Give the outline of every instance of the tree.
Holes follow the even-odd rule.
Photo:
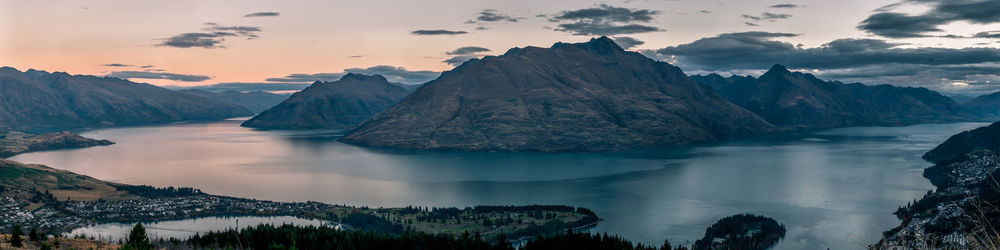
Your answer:
[[[10,241],[11,246],[16,247],[22,247],[23,245],[21,237],[22,237],[23,233],[19,225],[14,225],[13,230]]]
[[[663,250],[671,250],[673,249],[669,241],[665,239],[660,249]]]
[[[128,238],[124,244],[122,249],[130,249],[145,250],[154,249],[154,246],[150,242],[145,230],[141,223],[137,223],[133,228],[130,233]]]
[[[29,233],[29,238],[31,241],[38,242],[42,240],[42,234],[39,232],[37,227],[33,227]]]

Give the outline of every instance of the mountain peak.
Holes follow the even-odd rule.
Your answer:
[[[386,78],[382,76],[377,74],[369,75],[354,73],[348,73],[343,76],[342,75],[341,81],[350,79],[362,81],[387,81],[387,79]]]
[[[769,74],[771,72],[781,73],[790,72],[786,67],[780,64],[775,64],[768,70]]]
[[[605,36],[601,36],[603,37],[591,38],[588,42],[580,43],[567,43],[559,42],[554,44],[551,48],[554,49],[568,47],[578,47],[592,50],[600,53],[604,53],[620,51],[625,51],[621,47],[616,44],[613,40]]]

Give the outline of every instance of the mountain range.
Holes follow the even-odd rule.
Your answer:
[[[1,67],[0,72],[0,112],[0,131],[15,130],[29,131],[46,130],[58,130],[70,128],[144,124],[162,122],[217,119],[251,115],[252,113],[245,108],[173,91],[147,84],[133,82],[116,78],[79,75],[72,75],[61,72],[50,73],[45,71],[31,70],[22,72],[10,67]]]
[[[287,99],[292,94],[278,94],[269,92],[261,91],[243,92],[230,90],[222,91],[209,91],[198,89],[177,90],[177,91],[191,95],[203,97],[207,99],[240,106],[254,113],[259,113],[276,105]]]
[[[270,129],[348,129],[353,128],[370,117],[387,109],[401,100],[411,92],[401,84],[388,82],[383,76],[348,73],[339,80],[334,82],[326,82],[318,81],[305,89],[294,94],[277,105],[244,122],[241,126],[248,127]]]
[[[625,51],[606,36],[577,44],[557,43],[550,48],[529,47],[511,49],[504,54],[466,62],[423,86],[391,108],[377,115],[340,139],[344,142],[367,146],[412,149],[470,150],[475,151],[611,151],[684,145],[764,134],[774,130],[772,125],[754,114],[728,102],[710,87],[693,82],[678,67],[650,59],[638,53]]]
[[[967,102],[962,104],[965,108],[983,117],[991,119],[996,120],[1000,119],[1000,91],[995,93],[979,96]]]
[[[889,85],[879,85],[871,86],[858,83],[847,84],[836,81],[824,81],[810,74],[793,72],[781,65],[775,65],[758,79],[750,76],[734,76],[725,78],[717,74],[691,76],[694,80],[711,86],[730,101],[762,117],[773,124],[781,127],[794,129],[825,128],[852,126],[898,126],[918,123],[933,122],[965,121],[974,119],[971,113],[949,98],[926,88],[900,87]]]

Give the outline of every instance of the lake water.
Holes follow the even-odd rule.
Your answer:
[[[263,217],[257,216],[231,216],[227,217],[211,217],[142,223],[148,236],[153,240],[174,238],[184,240],[198,233],[203,233],[211,231],[222,231],[234,228],[243,228],[253,225],[265,224],[278,225],[289,224],[305,226],[331,225],[319,220],[305,219],[288,216]],[[124,240],[134,226],[134,223],[103,223],[73,230],[65,235],[72,237],[79,235],[101,239],[107,242],[116,242],[120,240]]]
[[[83,136],[112,140],[118,144],[110,146],[32,153],[12,157],[19,162],[40,163],[106,180],[134,184],[195,187],[214,194],[283,201],[314,201],[361,206],[446,206],[556,204],[589,207],[605,220],[592,231],[616,234],[649,244],[660,244],[665,237],[675,243],[690,242],[704,235],[705,228],[724,216],[740,213],[757,213],[774,218],[788,226],[788,233],[777,249],[858,249],[878,240],[880,233],[900,223],[890,212],[934,188],[920,174],[930,164],[920,159],[920,155],[957,132],[987,125],[982,123],[930,124],[902,127],[866,127],[835,129],[794,136],[784,136],[731,142],[718,145],[658,151],[606,154],[545,154],[523,153],[400,152],[362,148],[336,142],[339,131],[262,131],[239,127],[240,119],[216,122],[91,130],[82,132]]]

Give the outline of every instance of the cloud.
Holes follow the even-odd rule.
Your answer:
[[[701,13],[708,14],[712,13],[712,11],[706,10],[700,10],[699,12]]]
[[[468,46],[466,47],[461,47],[452,51],[446,52],[446,54],[451,55],[460,55],[473,54],[483,52],[488,52],[492,50],[486,48],[475,46]]]
[[[199,75],[181,74],[161,72],[135,71],[115,71],[105,76],[126,79],[161,79],[177,81],[192,82],[201,82],[212,78],[208,76]]]
[[[564,11],[550,18],[551,22],[561,22],[555,30],[560,31],[568,32],[574,35],[613,35],[643,33],[661,31],[661,29],[656,27],[637,23],[650,23],[660,11],[644,9],[631,9],[611,6],[606,4],[601,4],[596,7],[568,11]]]
[[[482,56],[480,53],[492,51],[486,48],[475,46],[467,46],[458,48],[452,51],[445,52],[445,54],[454,56],[441,61],[450,65],[457,66],[469,60],[478,58]]]
[[[743,14],[742,17],[749,20],[743,23],[750,26],[759,26],[758,21],[765,21],[774,22],[780,19],[787,19],[792,17],[792,15],[788,14],[775,13],[767,12],[763,12],[761,15],[757,16],[747,14]]]
[[[278,12],[254,12],[256,13],[252,13],[242,16],[245,17],[269,17],[278,16],[281,14]]]
[[[100,66],[113,67],[130,67],[135,65],[124,64],[116,63],[112,63],[108,64],[104,64]]]
[[[968,81],[972,82],[1000,80],[1000,48],[966,48],[958,49],[934,47],[904,48],[900,44],[877,39],[838,39],[818,47],[806,48],[774,39],[797,37],[795,33],[746,32],[723,34],[699,39],[690,43],[644,52],[648,56],[665,60],[692,72],[741,72],[765,69],[772,64],[782,64],[792,68],[810,70],[818,75],[837,79],[925,86],[941,90],[945,83],[953,81]],[[992,86],[999,91],[1000,86]],[[957,91],[953,87],[948,91]]]
[[[262,31],[260,27],[246,26],[224,26],[213,23],[205,23],[206,26],[203,30],[207,32],[185,33],[167,38],[156,46],[163,46],[179,48],[225,48],[222,45],[226,37],[242,37],[249,40],[258,38],[257,33]]]
[[[500,21],[509,22],[516,22],[524,18],[508,16],[510,15],[501,14],[495,9],[485,9],[479,13],[479,16],[475,18],[477,21],[486,22],[502,22]]]
[[[771,8],[798,8],[802,6],[795,4],[778,4],[769,6]]]
[[[416,30],[411,32],[411,34],[416,35],[455,35],[466,34],[469,32],[463,31],[457,31],[438,29],[440,30]]]
[[[624,36],[620,36],[618,37],[613,37],[613,39],[618,45],[624,49],[628,49],[636,46],[644,44],[646,42],[630,37]]]
[[[143,69],[148,68],[152,68],[156,66],[152,65],[142,65],[144,66],[140,66],[140,68],[145,68]]]
[[[266,81],[273,82],[296,83],[309,83],[317,81],[337,81],[344,75],[348,73],[353,73],[371,75],[381,75],[391,82],[396,82],[400,83],[413,84],[423,83],[437,78],[441,72],[422,70],[411,71],[404,68],[386,65],[379,65],[366,68],[352,68],[344,69],[342,72],[332,73],[296,74],[291,74],[284,77],[271,78],[267,78]]]
[[[941,26],[956,22],[965,22],[975,24],[990,24],[1000,22],[1000,1],[990,0],[906,0],[892,4],[876,9],[876,13],[871,15],[860,23],[857,28],[875,35],[892,38],[929,37],[932,33],[942,31]],[[923,13],[914,15],[904,13],[892,12],[897,8],[904,5],[927,5],[931,9]],[[954,37],[961,38],[961,36],[938,36],[942,37]]]
[[[361,58],[365,56],[362,55],[352,55],[350,56],[345,57],[347,58]]]

